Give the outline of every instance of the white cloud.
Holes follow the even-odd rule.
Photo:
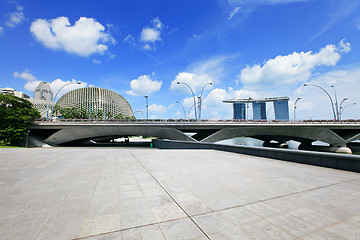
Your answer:
[[[23,11],[23,7],[19,6],[17,6],[17,11],[9,14],[9,20],[4,24],[7,26],[12,28],[23,22],[25,19],[24,15],[22,11]]]
[[[137,96],[141,96],[141,95],[145,96],[149,96],[153,94],[155,92],[160,90],[162,83],[162,81],[152,80],[150,75],[143,75],[138,77],[138,78],[131,81],[130,86],[132,90],[127,91],[126,93],[130,95]]]
[[[128,43],[133,46],[135,45],[135,38],[130,34],[124,38],[123,41],[124,43]]]
[[[100,64],[102,62],[100,60],[94,59],[91,61],[95,64]]]
[[[144,43],[143,48],[146,50],[154,50],[156,47],[156,42],[160,42],[162,41],[161,37],[161,33],[162,29],[164,26],[161,22],[159,18],[155,18],[151,21],[151,25],[149,28],[149,26],[142,29],[140,36],[140,41]]]
[[[177,82],[181,82],[186,83],[190,86],[194,93],[195,94],[200,91],[203,86],[207,83],[213,82],[212,78],[206,74],[201,75],[193,73],[185,72],[181,72],[176,76],[175,80],[172,81],[170,88],[171,90],[180,89],[185,92],[189,92],[190,91],[188,87],[186,85],[182,84],[177,84]]]
[[[239,12],[240,8],[241,7],[235,7],[231,12],[228,18],[229,21],[231,19]]]
[[[340,52],[344,52],[346,53],[350,51],[351,49],[351,44],[349,42],[345,42],[345,39],[343,39],[339,42],[338,47],[338,48]]]
[[[25,90],[33,92],[37,86],[38,86],[41,81],[39,80],[33,80],[35,81],[30,81],[25,84],[24,87]]]
[[[55,97],[55,95],[63,86],[67,84],[58,94],[57,99],[67,92],[78,88],[86,87],[89,85],[85,82],[77,81],[75,79],[64,81],[60,79],[56,79],[55,81],[49,82]],[[26,69],[22,72],[14,72],[14,74],[13,74],[15,78],[21,78],[27,81],[24,86],[25,91],[33,92],[39,84],[39,83],[43,81],[37,79],[35,76],[30,73],[28,69]],[[72,83],[74,84],[70,84],[68,83]],[[76,83],[81,83],[79,84]]]
[[[108,48],[107,43],[115,44],[115,41],[111,34],[105,32],[105,27],[94,19],[92,18],[81,17],[74,25],[71,25],[67,17],[60,17],[51,20],[41,19],[35,20],[31,25],[30,30],[37,40],[42,43],[46,47],[55,50],[64,50],[69,53],[75,54],[84,57],[97,53],[102,55]]]
[[[177,82],[184,82],[190,85],[195,94],[200,92],[205,84],[210,83],[216,84],[219,80],[217,79],[221,78],[223,70],[223,65],[227,58],[223,56],[216,57],[197,62],[189,66],[186,71],[179,73],[176,77],[172,82],[170,88],[171,90],[175,90],[180,89],[184,92],[189,93],[189,88],[182,84],[178,85]],[[205,90],[208,90],[212,87],[208,85]]]
[[[36,77],[31,74],[28,69],[24,69],[26,70],[20,73],[21,72],[14,72],[13,76],[16,78],[21,78],[28,81],[32,81],[36,80]]]
[[[77,81],[74,79],[65,81],[60,79],[56,79],[50,83],[50,85],[53,91],[55,98],[55,94],[61,89],[61,91],[59,92],[56,100],[58,99],[64,94],[72,90],[80,88],[86,87],[89,85],[85,82]],[[69,84],[69,85],[65,86],[62,90],[61,88],[67,84]],[[80,84],[76,84],[79,82],[80,82]],[[73,83],[71,84],[70,84],[69,83]]]
[[[318,53],[306,52],[295,52],[286,56],[279,55],[273,59],[268,60],[263,66],[257,64],[244,68],[238,76],[238,81],[244,84],[244,87],[251,89],[260,87],[263,88],[270,88],[282,85],[289,85],[298,84],[309,80],[312,75],[314,69],[319,66],[335,66],[341,57],[340,52],[345,52],[350,50],[350,44],[343,41],[343,40],[339,43],[338,47],[332,44],[330,44],[321,49]]]
[[[160,38],[161,32],[159,30],[152,28],[144,28],[141,33],[141,38],[140,36],[141,41],[146,42],[150,42],[155,43],[157,41],[161,41],[161,36]]]
[[[0,37],[2,35],[4,28],[0,26]]]
[[[317,76],[307,83],[310,84],[314,84],[323,87],[331,96],[335,102],[334,92],[330,85],[335,86],[339,104],[343,98],[348,98],[348,100],[344,102],[343,107],[349,104],[356,102],[360,105],[358,94],[358,89],[360,89],[360,65],[349,69],[333,71]],[[303,98],[297,103],[296,115],[301,119],[333,119],[333,113],[329,98],[324,91],[316,87],[310,87],[312,86],[305,87],[301,86],[293,92],[293,99],[299,97]],[[354,106],[349,106],[343,113],[343,119],[354,118],[360,118],[360,108],[356,105]]]
[[[154,113],[165,113],[167,110],[167,108],[161,105],[153,104],[149,106],[149,112]]]

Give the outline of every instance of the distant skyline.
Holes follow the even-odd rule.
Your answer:
[[[69,85],[62,90],[58,97],[76,87],[94,86],[115,91],[127,99],[134,111],[139,110],[146,112],[146,100],[143,96],[149,96],[149,118],[184,118],[184,113],[177,101],[183,104],[187,116],[193,103],[191,92],[185,85],[177,85],[177,81],[189,83],[198,97],[205,83],[212,82],[212,86],[206,86],[203,96],[202,118],[232,119],[232,105],[221,101],[233,98],[260,98],[288,96],[290,115],[292,119],[294,103],[298,97],[296,119],[333,119],[329,97],[317,87],[303,87],[304,83],[320,85],[332,95],[334,85],[339,102],[346,97],[343,106],[354,103],[343,112],[343,119],[360,118],[360,17],[360,0],[215,0],[151,1],[137,0],[117,1],[113,0],[97,1],[42,1],[0,0],[0,87],[12,87],[31,96],[39,81],[49,82],[55,94],[66,82],[81,81],[81,85]],[[275,118],[271,110],[268,118]],[[136,117],[142,118],[137,112]]]

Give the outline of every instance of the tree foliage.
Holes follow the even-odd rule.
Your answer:
[[[0,94],[0,145],[14,145],[18,144],[20,140],[26,136],[26,131],[27,127],[33,123],[36,118],[40,118],[40,113],[35,109],[33,107],[32,103],[22,98],[17,97],[12,95],[8,95]]]
[[[133,117],[126,117],[124,116],[120,113],[115,116],[114,117],[111,111],[109,111],[105,113],[100,109],[97,111],[93,111],[89,112],[84,108],[79,108],[81,109],[75,108],[62,108],[58,105],[57,104],[54,108],[54,112],[55,114],[60,113],[61,117],[67,119],[91,119],[106,120],[104,119],[110,120],[114,119],[118,120],[123,119],[136,119]]]

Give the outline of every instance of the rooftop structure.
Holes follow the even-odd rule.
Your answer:
[[[16,90],[12,88],[7,87],[5,88],[0,88],[0,93],[5,94],[9,94],[13,95],[17,97],[28,99],[30,98],[29,96],[22,92],[18,91],[16,91]]]

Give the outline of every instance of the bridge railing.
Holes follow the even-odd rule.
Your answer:
[[[131,123],[141,124],[142,123],[146,124],[149,123],[182,123],[211,124],[227,124],[231,123],[248,124],[360,124],[360,119],[351,119],[335,121],[333,120],[302,120],[296,121],[274,120],[255,120],[233,119],[204,119],[200,121],[197,121],[193,119],[108,119],[104,120],[88,119],[58,119],[50,121],[43,119],[37,119],[34,123],[47,123],[45,122],[54,123],[104,123],[108,124]]]

